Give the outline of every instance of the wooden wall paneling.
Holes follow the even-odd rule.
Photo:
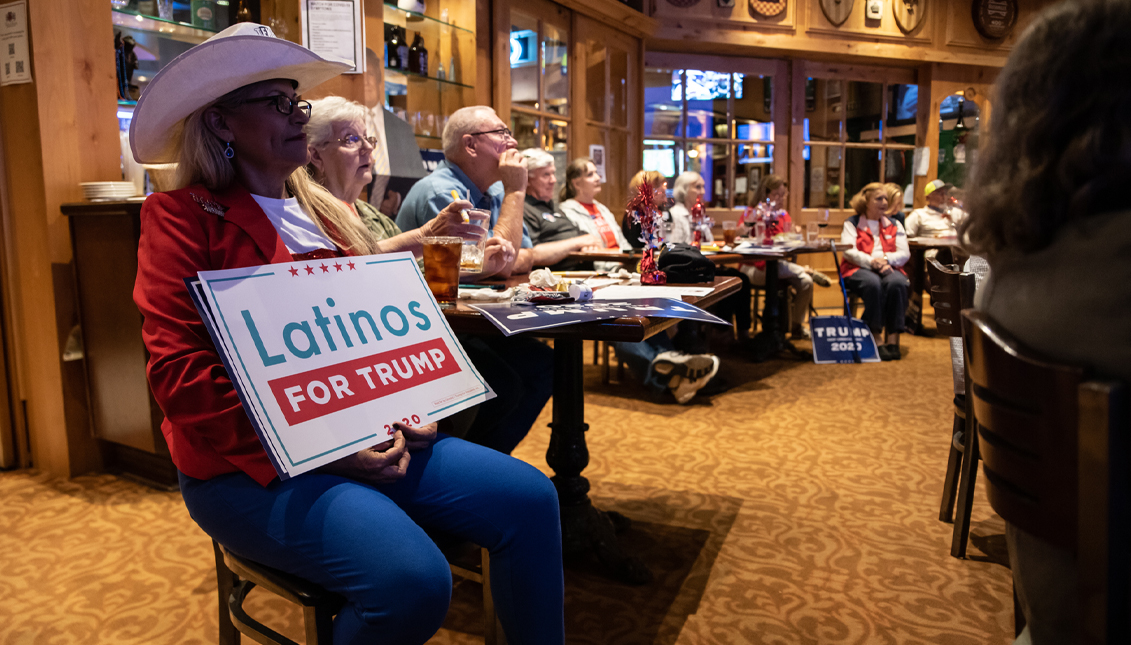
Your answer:
[[[978,35],[971,22],[969,0],[931,0],[926,18],[908,34],[902,32],[890,10],[878,21],[867,21],[864,16],[864,0],[856,0],[848,18],[842,26],[836,27],[825,17],[815,0],[791,3],[792,25],[786,28],[786,22],[770,24],[752,17],[741,2],[735,9],[715,10],[704,1],[687,9],[657,1],[655,15],[658,27],[648,39],[649,48],[710,54],[747,55],[769,57],[783,56],[842,61],[846,59],[908,67],[920,62],[931,62],[1002,66],[1009,51],[1009,45],[987,41]],[[1050,4],[1052,0],[1038,0],[1027,10],[1021,10],[1014,34],[1019,35],[1038,7]],[[902,0],[884,0],[886,4]],[[729,16],[715,14],[729,11]]]
[[[495,0],[492,4],[492,54],[488,60],[491,61],[494,72],[492,80],[494,97],[492,103],[501,120],[505,123],[510,123],[511,88],[510,67],[509,59],[510,55],[510,11],[511,3],[519,0]]]
[[[909,68],[887,67],[846,63],[834,63],[819,61],[805,61],[804,65],[806,76],[815,77],[834,78],[851,81],[897,84],[914,84],[916,76],[915,69]]]
[[[929,161],[927,174],[923,176],[915,175],[913,183],[914,187],[913,206],[919,209],[927,204],[922,192],[927,183],[937,177],[938,162],[937,155],[939,136],[939,112],[942,98],[936,95],[934,77],[935,64],[924,64],[918,70],[918,96],[915,146],[928,148]]]
[[[790,187],[788,202],[789,212],[798,214],[798,222],[803,223],[801,217],[804,200],[805,170],[803,155],[804,142],[805,96],[807,77],[805,70],[805,64],[801,61],[792,61],[788,64],[789,74],[788,78],[789,96],[789,156],[788,179]]]
[[[501,4],[501,0],[476,0],[475,6],[476,10],[475,18],[476,38],[474,50],[475,57],[472,62],[475,70],[475,103],[482,105],[493,105],[497,110],[500,105],[493,103],[494,91],[494,73],[493,40],[495,35],[493,30],[495,5]],[[464,66],[465,71],[472,68]]]
[[[624,5],[616,0],[553,0],[558,4],[595,20],[595,24],[614,26],[617,30],[638,38],[645,38],[651,36],[659,25],[656,20]]]
[[[572,13],[570,29],[570,59],[573,70],[570,74],[571,110],[572,119],[571,124],[571,136],[568,144],[570,161],[588,155],[588,133],[586,108],[588,99],[587,95],[586,76],[582,71],[586,69],[587,58],[580,32],[581,25],[584,19],[578,13]]]
[[[20,394],[24,401],[33,465],[58,476],[71,476],[99,467],[99,451],[88,431],[69,432],[65,391],[60,358],[57,298],[67,299],[70,294],[56,293],[52,265],[70,262],[69,232],[58,206],[81,195],[79,181],[120,179],[120,149],[114,99],[116,78],[110,5],[106,3],[29,2],[28,17],[34,83],[0,88],[5,134],[4,151],[7,186],[18,187],[9,194],[8,245],[20,253],[12,255],[8,286],[12,300],[11,317]]]
[[[300,0],[260,0],[260,18],[263,24],[268,24],[272,18],[281,19],[286,26],[286,32],[281,34],[277,30],[276,36],[301,45],[301,9]]]
[[[696,55],[692,58],[686,53],[645,50],[644,58],[646,67],[654,67],[672,69],[681,69],[691,66],[697,66],[715,71],[759,75],[772,75],[778,73],[780,60],[716,55]]]
[[[13,307],[12,248],[9,243],[12,238],[10,227],[12,220],[12,211],[9,199],[10,191],[4,151],[6,147],[4,139],[4,96],[0,92],[0,468],[27,467],[30,461],[30,450],[26,441],[25,422],[19,385],[16,337],[12,330],[15,319]]]

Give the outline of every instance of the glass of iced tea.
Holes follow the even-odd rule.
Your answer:
[[[737,236],[737,223],[734,221],[723,221],[722,225],[724,237],[724,242],[726,246],[734,246]]]
[[[453,303],[458,297],[458,291],[461,251],[464,245],[462,239],[458,237],[426,237],[424,241],[423,252],[425,278],[430,290],[439,303]]]
[[[463,240],[460,263],[460,270],[471,273],[479,273],[483,271],[485,240],[490,221],[490,211],[479,209],[472,209],[466,211],[469,222],[483,229],[483,236],[477,240]]]

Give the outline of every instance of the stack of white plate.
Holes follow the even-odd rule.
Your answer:
[[[105,201],[125,199],[137,195],[138,191],[136,186],[133,182],[125,181],[103,181],[101,182],[87,182],[79,184],[83,190],[85,199],[92,201]]]

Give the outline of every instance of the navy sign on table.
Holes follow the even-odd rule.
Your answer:
[[[818,316],[810,318],[810,330],[812,338],[814,360],[815,364],[869,362],[879,362],[877,347],[874,337],[865,323],[858,319],[841,316]]]
[[[506,336],[572,324],[635,316],[677,318],[724,325],[730,325],[726,321],[693,305],[671,298],[646,298],[619,301],[599,300],[590,302],[547,305],[534,305],[510,303],[469,305],[480,312]]]

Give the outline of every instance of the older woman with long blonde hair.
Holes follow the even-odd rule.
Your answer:
[[[534,468],[495,451],[436,433],[435,423],[417,428],[396,422],[393,438],[311,472],[280,480],[182,281],[203,271],[290,262],[297,258],[332,258],[377,252],[379,245],[342,201],[311,180],[305,171],[310,104],[297,94],[341,73],[347,67],[277,38],[263,25],[239,23],[174,59],[153,79],[139,100],[130,130],[134,156],[141,163],[179,162],[178,189],[149,196],[142,208],[135,300],[143,317],[142,337],[149,354],[147,373],[152,393],[165,416],[162,426],[189,513],[205,533],[234,553],[314,582],[342,596],[345,602],[333,622],[334,643],[426,643],[444,620],[452,589],[447,562],[422,527],[437,529],[483,545],[492,551],[491,585],[507,639],[515,643],[564,643],[563,584],[558,503],[552,483]],[[447,214],[472,205],[456,200]]]
[[[910,259],[910,251],[903,225],[886,214],[889,208],[887,193],[881,183],[876,182],[865,185],[851,200],[850,204],[857,214],[845,220],[840,243],[845,246],[841,266],[841,274],[848,289],[860,296],[864,303],[863,320],[875,335],[883,334],[883,343],[878,347],[881,360],[900,360],[899,335],[904,331],[909,285],[903,266]]]

